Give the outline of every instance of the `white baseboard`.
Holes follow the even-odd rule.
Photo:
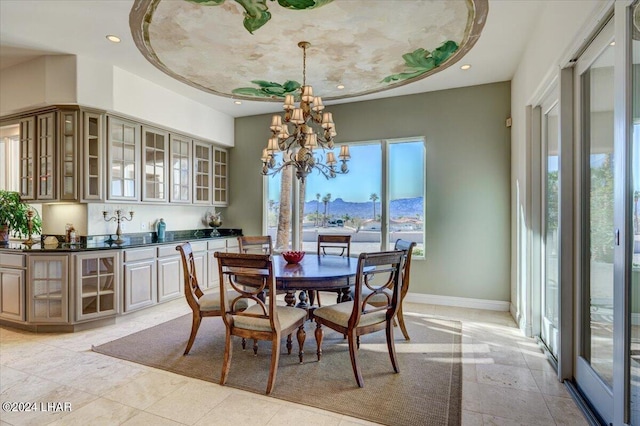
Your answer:
[[[447,296],[424,294],[412,293],[408,292],[404,301],[418,303],[439,305],[460,307],[469,308],[508,312],[510,309],[510,302],[480,299],[476,299],[460,297]]]

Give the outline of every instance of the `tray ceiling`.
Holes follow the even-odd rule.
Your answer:
[[[303,51],[297,46],[301,40],[311,43],[306,53],[306,82],[314,87],[314,92],[327,100],[348,98],[391,89],[423,79],[456,63],[470,50],[480,36],[488,13],[488,0],[443,1],[431,0],[194,0],[135,0],[130,15],[130,28],[137,47],[151,63],[172,77],[209,93],[233,98],[266,101],[279,101],[288,93],[297,93],[297,86],[303,83]]]

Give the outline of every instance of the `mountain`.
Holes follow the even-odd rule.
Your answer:
[[[340,198],[328,202],[327,213],[329,217],[340,218],[347,214],[352,217],[359,217],[363,219],[370,219],[373,215],[373,204],[371,201],[363,202],[353,202],[345,201]],[[391,200],[390,205],[390,218],[409,217],[415,218],[418,214],[421,218],[423,214],[423,197],[410,198]],[[316,214],[316,207],[321,215],[324,213],[324,203],[320,200],[317,204],[315,200],[305,202],[304,215]],[[381,210],[381,203],[378,201],[375,208],[376,215],[379,215]]]

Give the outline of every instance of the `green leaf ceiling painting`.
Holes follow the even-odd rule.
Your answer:
[[[136,0],[130,14],[130,25],[135,42],[142,53],[152,64],[176,79],[210,93],[240,99],[266,101],[280,101],[287,93],[297,94],[302,83],[302,51],[297,45],[301,40],[312,43],[307,50],[307,82],[326,100],[350,98],[393,88],[419,80],[446,68],[459,61],[471,48],[479,38],[488,13],[488,0]]]

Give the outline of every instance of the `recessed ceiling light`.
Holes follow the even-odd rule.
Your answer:
[[[243,104],[242,103],[241,101],[237,100],[236,101],[235,99],[234,104],[239,105]]]
[[[460,69],[465,70],[467,70],[471,68],[471,65],[469,64],[465,64],[466,65],[462,65],[460,68]]]
[[[345,88],[346,87],[342,84],[340,84],[336,86],[337,88],[337,89],[341,90]]]
[[[110,41],[114,43],[118,43],[121,42],[121,39],[118,37],[114,35],[107,35],[106,38]]]

